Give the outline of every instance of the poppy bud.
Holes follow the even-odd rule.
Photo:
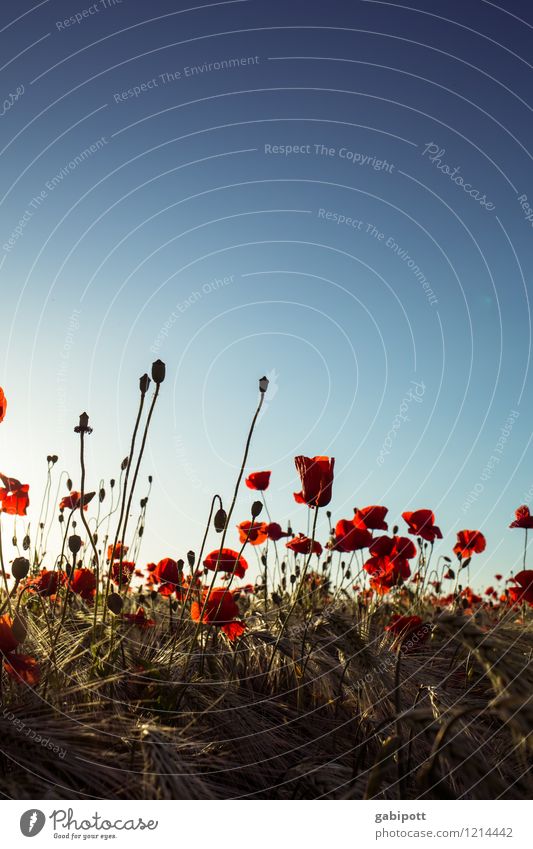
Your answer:
[[[394,536],[395,535],[397,534],[399,529],[397,525],[394,525],[392,532]]]
[[[52,464],[56,465],[55,464],[58,462],[58,458],[59,459],[57,455],[52,455],[51,460]]]
[[[286,571],[286,564],[287,563],[283,562],[281,564],[281,571],[284,575]]]
[[[58,518],[60,523],[63,523],[64,521],[64,517],[63,512],[62,510]]]
[[[51,455],[47,455],[47,459],[46,457],[47,463],[51,464],[52,462],[52,457]]]
[[[127,466],[128,466],[129,458],[127,457],[125,457],[122,462],[121,465],[121,469],[122,471],[126,470]]]
[[[101,503],[104,501],[106,493],[104,488],[102,486],[99,491],[99,502]]]
[[[273,592],[271,596],[273,603],[280,607],[282,600],[282,599],[278,593],[277,592]]]
[[[93,540],[95,544],[96,544],[98,540],[98,535],[96,531],[93,536]]]
[[[113,592],[109,594],[107,601],[107,606],[111,612],[117,615],[122,611],[123,605],[123,601],[121,597],[118,593]]]
[[[470,557],[462,561],[461,568],[466,568],[470,565],[471,559],[471,557]]]
[[[145,373],[140,379],[139,383],[140,391],[143,395],[148,391],[150,384],[150,380],[149,376]]]
[[[166,365],[160,360],[156,360],[152,365],[152,378],[158,387],[165,379],[166,371]]]
[[[138,533],[139,537],[142,537],[144,533],[144,526],[140,526],[138,530]]]
[[[12,539],[13,548],[17,546],[17,537],[14,535]]]
[[[158,596],[158,592],[154,590],[152,590],[150,594],[150,597],[152,601],[156,599]]]
[[[285,576],[283,576],[281,580],[281,586],[284,591],[286,590],[286,585],[287,585]]]
[[[68,491],[71,491],[73,486],[73,483],[71,479],[69,478],[68,477],[66,484]]]
[[[177,567],[180,572],[183,571],[184,562],[183,559],[179,559],[177,562]]]
[[[173,601],[171,604],[171,607],[174,612],[178,610],[178,603],[177,601]]]
[[[141,499],[140,504],[141,509],[143,509],[146,507],[148,500],[148,499],[149,498],[145,497]]]
[[[115,479],[111,479],[110,482],[110,487],[112,490],[115,486]]]
[[[447,557],[448,556],[444,556],[443,558],[445,562],[449,563],[452,562],[451,558]]]
[[[192,568],[194,567],[195,561],[195,555],[194,551],[191,550],[187,552],[187,557],[188,565]]]
[[[251,514],[253,519],[254,519],[259,516],[262,511],[263,507],[263,505],[261,501],[255,501],[252,505],[251,510]]]
[[[269,381],[266,376],[263,376],[259,381],[259,389],[262,394],[263,394],[267,391],[269,383]]]
[[[80,537],[76,535],[69,536],[68,542],[71,553],[76,554],[81,550],[82,541]]]
[[[218,534],[223,532],[227,522],[227,515],[223,508],[220,508],[216,513],[213,521],[215,529]]]
[[[267,558],[265,554],[262,554],[261,557],[261,562],[263,566],[266,566],[267,564]]]
[[[17,581],[19,581],[26,577],[29,571],[30,565],[28,559],[22,557],[18,557],[13,561],[11,570],[13,578]]]
[[[25,551],[29,550],[31,542],[29,535],[26,535],[23,540],[22,546],[24,551]]]
[[[296,575],[290,575],[290,580],[291,584],[294,584],[296,580]]]
[[[148,476],[148,481],[150,485],[152,484],[153,480],[152,474]]]

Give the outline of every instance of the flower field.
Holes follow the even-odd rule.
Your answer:
[[[386,505],[359,506],[349,518],[334,517],[335,469],[333,457],[295,457],[295,498],[305,533],[277,523],[266,506],[272,472],[249,466],[254,430],[269,384],[260,379],[258,401],[243,448],[242,464],[228,500],[215,493],[206,508],[203,540],[176,540],[176,549],[155,564],[140,555],[153,480],[140,472],[166,374],[161,360],[139,381],[139,404],[127,457],[98,492],[87,487],[86,447],[92,433],[89,415],[82,413],[71,437],[79,442],[79,466],[56,501],[54,496],[59,457],[49,455],[44,503],[30,506],[33,484],[18,480],[14,468],[0,474],[0,611],[1,707],[0,788],[7,798],[196,799],[510,799],[531,797],[532,655],[533,569],[527,569],[527,537],[533,521],[527,506],[519,506],[509,528],[524,535],[524,558],[520,572],[495,575],[489,586],[471,586],[469,565],[488,545],[480,530],[459,528],[453,551],[442,550],[442,532],[431,509],[418,507],[391,518]],[[0,424],[9,413],[9,388],[0,389]],[[237,496],[249,491],[249,515],[236,515]],[[51,529],[62,540],[55,553],[45,552]],[[330,535],[318,539],[317,518],[327,516]],[[217,531],[219,543],[211,552],[205,547],[210,530]],[[229,548],[226,537],[238,529],[239,549]],[[258,555],[259,570],[248,568],[252,548]],[[39,520],[29,525],[32,510]]]

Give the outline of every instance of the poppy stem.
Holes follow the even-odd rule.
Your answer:
[[[80,516],[93,550],[94,560],[94,567],[96,586],[96,592],[94,602],[94,628],[96,628],[98,604],[99,584],[99,560],[98,553],[94,539],[86,518],[84,509],[85,503],[85,482],[86,474],[84,450],[84,441],[85,431],[82,427],[80,430],[80,462],[81,470],[80,493]]]
[[[525,540],[524,545],[523,566],[524,571],[526,568],[526,556],[527,552],[528,536],[528,528],[525,528]]]
[[[112,566],[119,539],[121,527],[123,522],[126,503],[128,481],[134,453],[136,440],[145,400],[146,392],[141,391],[141,396],[136,420],[131,441],[127,467],[126,469],[119,517],[110,561],[109,572],[107,579],[104,599],[103,616],[104,623],[106,619],[107,609],[106,604],[110,588]],[[122,571],[122,559],[121,557],[119,569],[119,587],[121,587]]]
[[[319,508],[316,506],[313,522],[310,549],[308,556],[303,569],[298,587],[296,591],[294,600],[281,627],[274,646],[267,668],[267,674],[270,672],[278,647],[286,627],[299,600],[300,595],[310,563],[313,552]]]
[[[132,501],[142,460],[146,445],[148,433],[155,406],[160,392],[160,383],[156,383],[156,387],[146,422],[140,449],[136,465],[132,482],[125,515],[124,520],[124,525],[122,533],[122,543],[124,543]],[[121,586],[122,566],[124,555],[124,545],[122,545],[120,550],[119,571],[119,592],[122,588]],[[126,485],[123,492],[126,493]],[[112,555],[115,555],[113,550]]]
[[[7,580],[7,575],[5,569],[4,559],[3,555],[2,534],[1,511],[0,512],[0,564],[5,591],[7,595],[7,606],[8,606],[10,615],[12,616],[11,596],[9,590]]]

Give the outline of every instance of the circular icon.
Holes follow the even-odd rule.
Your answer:
[[[30,809],[22,814],[20,821],[20,829],[23,835],[27,837],[33,837],[40,833],[44,826],[46,821],[45,813],[37,809]]]

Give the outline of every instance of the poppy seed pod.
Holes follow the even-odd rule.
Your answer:
[[[187,552],[187,557],[188,565],[192,568],[194,567],[195,561],[195,552],[191,550]]]
[[[73,484],[72,480],[69,478],[68,477],[66,484],[67,490],[70,491],[72,490]]]
[[[150,384],[150,380],[149,376],[145,373],[140,379],[139,383],[140,391],[143,395],[148,391]]]
[[[81,434],[88,434],[92,433],[92,429],[89,425],[89,415],[85,412],[80,414],[78,426],[74,428],[74,432]]]
[[[111,479],[110,482],[110,487],[112,490],[115,486],[115,482],[116,483],[115,479]]]
[[[213,520],[214,526],[218,534],[223,532],[227,522],[227,515],[223,508],[220,508],[216,513]]]
[[[158,387],[165,379],[166,373],[166,367],[164,363],[160,360],[156,360],[152,365],[152,378]]]
[[[15,580],[19,581],[26,577],[29,571],[30,565],[28,559],[23,557],[17,557],[13,562],[11,571],[12,575]]]
[[[73,554],[77,554],[81,549],[82,541],[80,537],[76,535],[70,536],[68,541],[69,549]]]
[[[127,457],[125,457],[122,462],[121,465],[121,469],[122,471],[126,470],[127,466],[128,466],[129,458]]]
[[[255,501],[252,505],[251,510],[251,514],[253,519],[254,519],[259,516],[262,511],[263,507],[263,505],[261,501]]]
[[[29,535],[26,535],[23,540],[22,546],[24,551],[25,551],[29,550],[31,543],[31,541]]]
[[[267,390],[269,385],[269,381],[267,377],[263,376],[259,381],[259,389],[262,394],[264,394]]]
[[[109,594],[107,601],[107,605],[110,611],[116,615],[120,614],[122,610],[123,605],[123,601],[121,597],[118,593],[113,592]]]
[[[104,488],[102,486],[99,491],[99,502],[101,503],[104,501],[106,493]]]

